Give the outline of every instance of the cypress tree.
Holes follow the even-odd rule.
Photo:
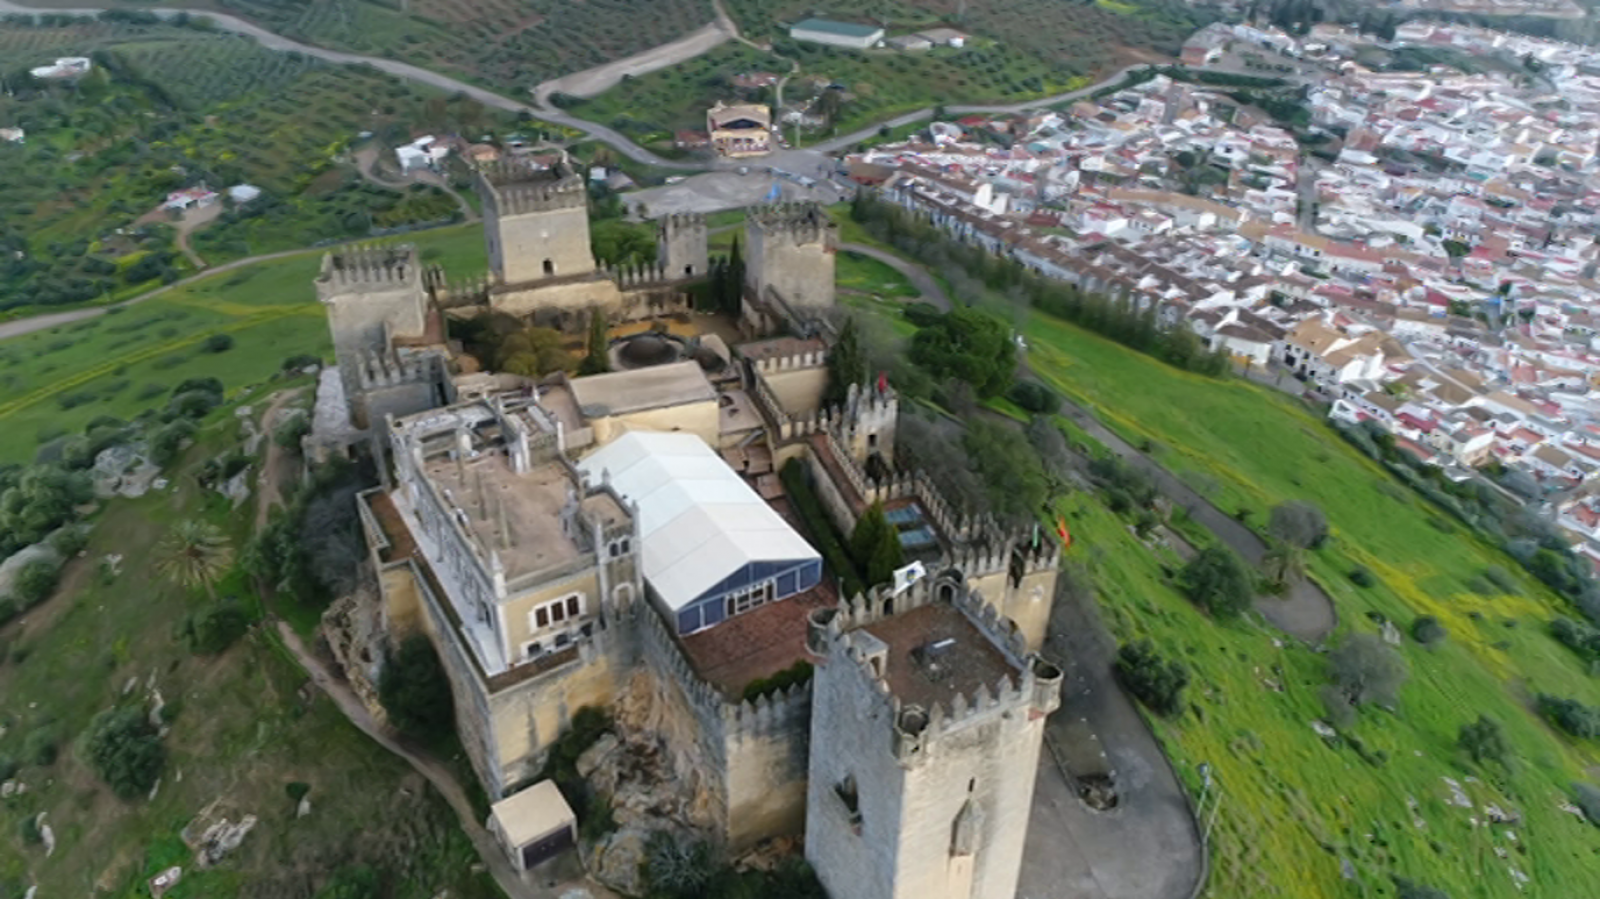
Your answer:
[[[829,352],[827,359],[828,381],[823,399],[824,405],[837,405],[846,401],[849,385],[865,383],[867,377],[867,367],[864,354],[860,347],[854,318],[847,318],[834,345]]]
[[[591,312],[587,354],[579,366],[578,375],[586,375],[602,373],[609,371],[608,345],[609,347],[608,332],[604,316],[597,308]]]

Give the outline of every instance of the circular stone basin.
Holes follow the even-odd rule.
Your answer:
[[[655,333],[644,333],[629,338],[620,349],[621,359],[630,367],[645,367],[670,363],[679,359],[680,349],[676,342]]]

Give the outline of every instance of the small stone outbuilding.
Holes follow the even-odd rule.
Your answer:
[[[516,869],[525,872],[576,845],[576,817],[555,783],[545,779],[493,805],[487,827],[501,843]]]

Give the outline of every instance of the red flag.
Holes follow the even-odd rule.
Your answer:
[[[1058,526],[1057,530],[1059,538],[1062,540],[1063,548],[1070,548],[1072,539],[1063,516],[1058,516]]]
[[[877,382],[877,388],[878,392],[883,393],[887,391],[888,385],[886,372],[880,371]]]

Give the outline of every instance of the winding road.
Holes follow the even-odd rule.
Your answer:
[[[951,309],[951,302],[942,285],[922,266],[911,263],[893,254],[868,245],[856,243],[842,243],[839,250],[855,253],[875,260],[888,266],[904,276],[921,294],[920,299],[933,305],[944,311]]]

